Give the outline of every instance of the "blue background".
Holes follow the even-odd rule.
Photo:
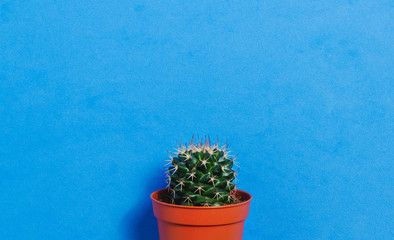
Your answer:
[[[393,95],[394,53],[393,3],[389,1],[189,1],[9,1],[1,0],[0,10],[0,240],[38,239],[89,239],[158,240],[156,223],[151,211],[150,193],[165,186],[162,176],[162,165],[167,153],[181,138],[189,140],[193,134],[218,136],[238,153],[241,167],[239,188],[251,192],[254,196],[243,239],[394,239]]]

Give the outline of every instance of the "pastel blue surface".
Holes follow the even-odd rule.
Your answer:
[[[393,139],[394,13],[392,1],[126,1],[9,1],[1,0],[0,5],[0,240],[87,239],[158,240],[157,226],[151,210],[150,193],[165,186],[161,167],[169,149],[181,139],[189,141],[193,134],[228,139],[229,145],[239,156],[241,167],[239,188],[250,192],[254,197],[244,233],[244,240],[278,239],[394,239],[394,165]]]

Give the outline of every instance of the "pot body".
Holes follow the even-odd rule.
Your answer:
[[[252,197],[251,195],[241,190],[237,190],[237,194],[243,199],[243,202],[231,205],[215,207],[200,207],[173,205],[159,201],[160,195],[165,193],[166,189],[162,189],[151,194],[151,197],[153,205],[154,214],[158,221],[160,240],[220,240],[224,239],[229,240],[241,240],[242,238],[245,219],[247,218]]]
[[[159,230],[160,240],[241,240],[243,235],[244,221],[238,222],[236,223],[223,225],[205,226],[183,225],[170,223],[158,219],[158,224]]]

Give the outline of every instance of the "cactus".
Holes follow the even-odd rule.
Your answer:
[[[227,145],[219,146],[219,140],[216,144],[212,145],[210,139],[205,138],[205,142],[198,140],[195,144],[192,137],[190,144],[178,146],[172,156],[169,152],[170,159],[166,165],[166,170],[168,195],[167,202],[178,205],[195,206],[220,206],[237,203],[237,199],[235,193],[236,186],[234,182],[238,171],[232,169],[235,164],[235,157],[229,155],[229,151]]]

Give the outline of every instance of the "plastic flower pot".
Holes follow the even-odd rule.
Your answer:
[[[249,193],[239,190],[236,191],[237,196],[242,202],[230,205],[214,207],[203,207],[174,205],[160,201],[167,193],[167,189],[162,189],[151,193],[154,214],[158,221],[160,240],[242,240],[244,224],[247,217],[248,217],[250,204],[252,197]]]

